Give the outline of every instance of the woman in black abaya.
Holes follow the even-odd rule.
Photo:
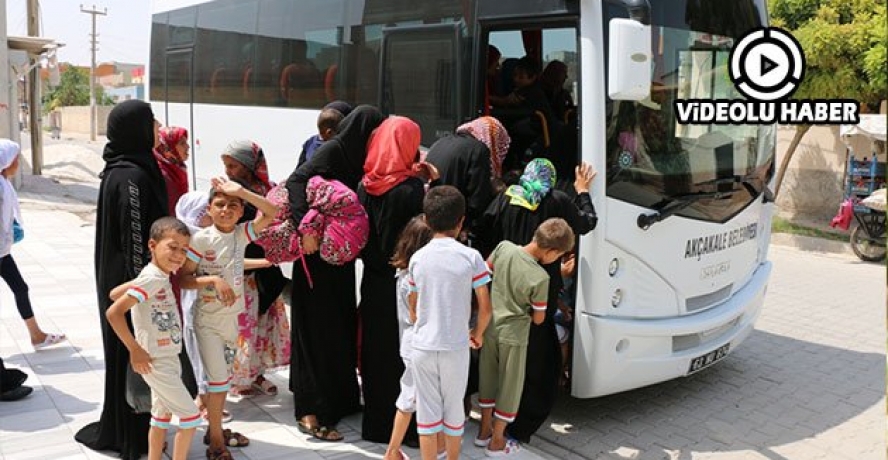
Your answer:
[[[334,427],[342,417],[360,411],[359,392],[356,374],[356,307],[354,262],[339,266],[325,263],[317,253],[317,241],[306,237],[303,241],[303,250],[313,287],[309,287],[309,280],[300,264],[294,264],[291,315],[292,332],[290,378],[290,389],[294,395],[294,412],[301,430],[321,440],[338,441],[343,437]],[[294,223],[298,226],[307,211],[306,186],[311,177],[319,175],[329,180],[337,180],[355,191],[364,173],[363,167],[367,154],[367,143],[373,130],[383,122],[384,116],[374,107],[365,105],[356,107],[339,125],[339,134],[319,147],[309,161],[298,167],[286,182]]]
[[[370,228],[368,241],[361,255],[364,267],[361,285],[361,369],[365,407],[362,422],[362,439],[384,444],[390,439],[404,366],[399,351],[399,332],[398,327],[395,271],[390,263],[398,237],[410,219],[421,213],[424,194],[424,182],[416,176],[419,171],[418,152],[421,136],[420,126],[406,117],[393,116],[385,120],[372,135],[368,147],[368,155],[364,168],[366,173],[358,190],[360,201],[368,213]],[[409,442],[419,442],[415,427],[408,430],[405,439]],[[423,174],[435,175],[424,168]]]
[[[102,172],[98,199],[95,250],[96,285],[106,367],[105,374],[104,405],[100,420],[86,426],[75,435],[76,440],[94,450],[112,450],[118,452],[121,458],[135,460],[148,451],[148,434],[150,414],[135,414],[125,400],[125,384],[129,353],[105,319],[105,312],[112,303],[109,297],[111,289],[136,277],[151,258],[148,250],[149,228],[155,220],[168,214],[168,205],[164,180],[152,152],[158,142],[157,130],[159,126],[148,103],[136,100],[130,100],[117,105],[109,115],[107,129],[108,142],[102,155],[106,165]],[[187,384],[194,391],[193,377]],[[186,358],[183,365],[190,366]]]
[[[590,165],[584,163],[576,168],[575,190],[578,194],[573,200],[565,193],[554,188],[556,181],[555,168],[548,159],[534,159],[527,165],[518,185],[514,185],[495,198],[479,221],[478,229],[485,231],[481,236],[484,250],[490,252],[501,240],[509,240],[516,244],[523,245],[530,242],[537,227],[547,219],[556,217],[565,219],[577,235],[585,235],[597,226],[597,216],[589,194],[589,187],[596,174]],[[550,278],[546,319],[541,325],[532,325],[528,341],[524,388],[516,419],[508,427],[508,435],[522,442],[529,442],[530,436],[536,432],[547,418],[554,404],[561,365],[561,354],[554,321],[558,296],[563,284],[560,272],[560,261],[542,267],[549,273]]]

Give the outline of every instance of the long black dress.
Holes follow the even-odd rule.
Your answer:
[[[95,265],[97,296],[106,366],[105,373],[104,405],[100,420],[86,426],[76,434],[75,439],[93,450],[112,450],[120,453],[121,458],[135,460],[148,451],[148,434],[150,414],[135,414],[125,401],[125,379],[129,353],[105,319],[105,312],[111,304],[108,294],[112,288],[135,278],[149,261],[148,239],[151,223],[168,214],[166,190],[161,173],[152,154],[154,139],[153,129],[154,117],[149,104],[134,100],[117,105],[109,115],[107,135],[109,140],[102,155],[106,165],[102,173],[98,200],[95,248]],[[127,322],[132,327],[128,313]]]
[[[369,215],[370,231],[368,242],[361,255],[364,268],[361,286],[360,323],[362,335],[361,366],[364,401],[364,410],[362,424],[362,438],[371,442],[385,443],[389,441],[396,409],[395,403],[400,391],[399,382],[404,370],[399,351],[399,331],[398,326],[395,269],[389,264],[399,235],[411,218],[421,213],[424,190],[423,182],[416,178],[410,178],[380,196],[369,195],[361,185],[358,191],[359,199]],[[416,439],[416,430],[408,430],[407,439]]]
[[[466,220],[463,227],[473,232],[476,219],[482,215],[493,198],[494,193],[491,181],[491,154],[487,146],[469,134],[462,134],[458,133],[442,137],[431,146],[425,160],[434,165],[438,170],[440,177],[431,185],[450,185],[456,187],[466,198]]]
[[[305,258],[313,283],[311,289],[300,262],[294,265],[292,277],[290,390],[294,393],[294,414],[297,419],[314,414],[322,426],[335,426],[342,417],[360,411],[360,398],[356,372],[357,357],[356,340],[356,310],[357,306],[354,263],[336,266],[325,263],[317,253]],[[319,147],[312,158],[294,171],[286,183],[294,221],[297,225],[308,210],[306,187],[308,180],[316,174],[331,180],[338,180],[355,191],[362,176],[367,142],[373,130],[383,121],[384,116],[372,106],[359,106],[339,124],[339,134]]]
[[[545,421],[554,405],[561,362],[560,350],[554,321],[558,296],[563,284],[560,272],[560,261],[544,266],[550,277],[546,320],[540,325],[532,325],[528,342],[524,387],[517,417],[508,427],[508,434],[522,442],[527,442]],[[504,194],[497,195],[480,220],[479,227],[488,230],[483,236],[483,247],[489,251],[500,241],[507,240],[522,245],[530,242],[537,227],[548,218],[559,217],[565,219],[577,235],[587,234],[597,226],[597,217],[589,193],[580,193],[573,201],[567,194],[556,189],[544,197],[536,211],[510,204],[510,198]]]

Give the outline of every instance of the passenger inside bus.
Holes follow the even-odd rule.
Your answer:
[[[513,141],[503,167],[507,170],[520,169],[526,160],[528,148],[532,151],[530,157],[546,156],[545,148],[549,145],[549,127],[555,122],[548,99],[539,80],[540,66],[532,57],[526,56],[516,62],[512,79],[515,89],[507,96],[492,101],[495,108],[492,114],[503,122]]]
[[[539,78],[540,84],[547,98],[555,118],[560,121],[567,123],[567,118],[574,109],[574,103],[570,91],[563,87],[568,77],[568,70],[567,66],[564,62],[557,60],[553,60],[548,63]]]

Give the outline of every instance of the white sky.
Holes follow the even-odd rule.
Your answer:
[[[98,63],[109,61],[132,63],[146,63],[148,59],[150,36],[150,0],[84,0],[83,8],[102,10],[107,7],[107,16],[96,16],[96,27],[99,43],[96,59]],[[41,36],[54,39],[65,44],[59,51],[59,61],[88,66],[90,62],[90,51],[91,15],[80,12],[81,1],[76,0],[40,0]],[[27,0],[6,0],[7,10],[7,35],[27,36],[26,6]]]

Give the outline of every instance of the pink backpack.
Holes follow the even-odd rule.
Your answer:
[[[301,235],[312,235],[319,239],[319,254],[323,260],[333,265],[342,265],[356,259],[367,242],[369,231],[369,219],[355,192],[337,180],[327,180],[317,175],[309,180],[306,190],[307,200],[311,210],[304,216],[298,229]]]
[[[275,264],[295,261],[302,257],[300,239],[295,226],[291,220],[290,206],[287,189],[284,184],[278,184],[271,189],[265,197],[280,209],[271,224],[259,234],[255,242],[265,250],[266,259]]]

